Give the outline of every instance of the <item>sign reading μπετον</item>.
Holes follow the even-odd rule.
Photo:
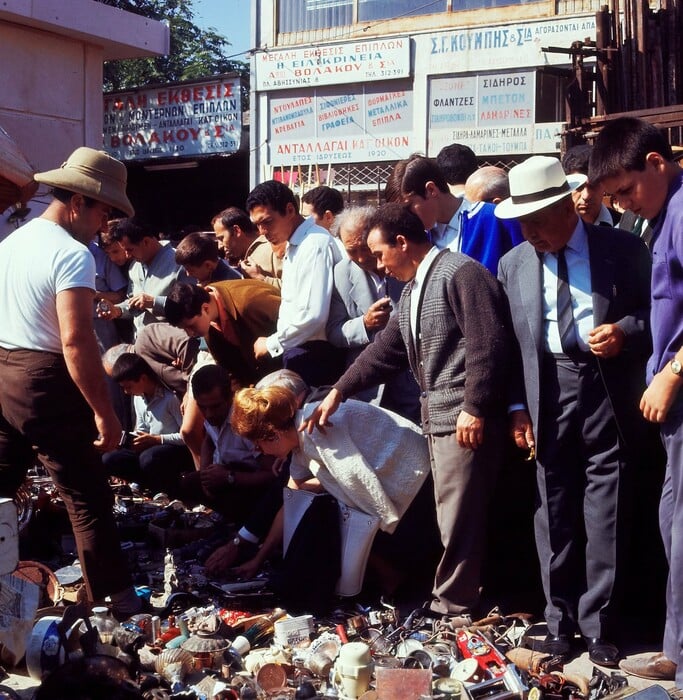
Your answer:
[[[407,77],[410,73],[410,39],[406,37],[398,37],[355,41],[350,43],[264,51],[257,53],[255,60],[256,91],[272,90],[323,85],[332,85],[367,82]]]
[[[242,127],[240,85],[239,77],[144,89],[104,95],[103,145],[106,151],[120,160],[143,160],[168,157],[213,155],[236,152],[239,148]]]
[[[535,110],[536,90],[535,71],[501,71],[487,74],[433,78],[430,82],[429,131],[428,153],[434,156],[445,146],[455,142],[466,144],[479,156],[557,152],[559,145],[560,124],[535,124]]]

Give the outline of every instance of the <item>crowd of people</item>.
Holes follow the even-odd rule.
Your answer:
[[[379,207],[346,205],[340,192],[323,185],[307,191],[301,200],[280,180],[263,181],[251,191],[242,209],[233,206],[214,215],[211,232],[191,232],[174,247],[136,217],[126,193],[126,168],[104,152],[79,147],[60,168],[35,175],[54,195],[48,209],[0,243],[3,323],[0,327],[0,495],[12,497],[37,457],[52,477],[70,515],[89,600],[110,598],[116,615],[126,617],[140,609],[117,539],[109,478],[210,507],[241,527],[205,561],[209,575],[253,575],[282,545],[287,526],[286,489],[322,494],[291,538],[280,573],[280,591],[298,608],[329,605],[342,564],[333,504],[344,504],[378,518],[372,560],[381,590],[393,591],[408,563],[431,570],[434,584],[422,613],[465,625],[479,610],[491,489],[513,442],[536,467],[534,527],[548,632],[543,651],[569,658],[580,636],[595,664],[617,666],[615,599],[623,564],[624,534],[630,518],[629,474],[645,459],[654,423],[660,424],[668,460],[660,508],[661,531],[669,567],[663,652],[650,659],[623,663],[625,670],[648,678],[675,679],[683,690],[683,615],[680,604],[683,546],[676,523],[683,517],[682,443],[683,323],[682,310],[681,171],[664,136],[645,122],[624,118],[605,126],[592,146],[573,147],[561,159],[535,155],[509,170],[479,166],[474,152],[458,143],[444,148],[436,159],[416,155],[395,164]],[[303,551],[317,574],[315,592],[296,579]]]

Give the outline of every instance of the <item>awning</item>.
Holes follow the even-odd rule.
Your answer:
[[[2,127],[0,127],[0,212],[4,211],[10,206],[18,203],[25,204],[35,193],[39,185],[33,180],[34,170],[17,145]]]

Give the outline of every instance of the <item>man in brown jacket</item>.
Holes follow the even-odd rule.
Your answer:
[[[204,337],[210,351],[218,364],[226,368],[239,383],[248,385],[273,370],[272,362],[257,361],[252,350],[256,338],[273,333],[276,327],[280,301],[279,290],[265,282],[244,279],[220,282],[205,288],[183,283],[175,284],[166,301],[166,317],[171,324],[184,330],[192,337]]]

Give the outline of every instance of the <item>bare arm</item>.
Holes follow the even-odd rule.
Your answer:
[[[213,462],[215,447],[213,441],[209,435],[205,434],[201,445],[201,449],[199,461],[199,468],[205,467],[211,465]]]
[[[103,451],[113,450],[118,446],[121,435],[121,426],[113,408],[106,383],[93,326],[92,311],[94,293],[86,288],[75,288],[58,292],[56,299],[56,307],[64,356],[68,372],[94,413],[95,422],[100,435],[94,444]]]

